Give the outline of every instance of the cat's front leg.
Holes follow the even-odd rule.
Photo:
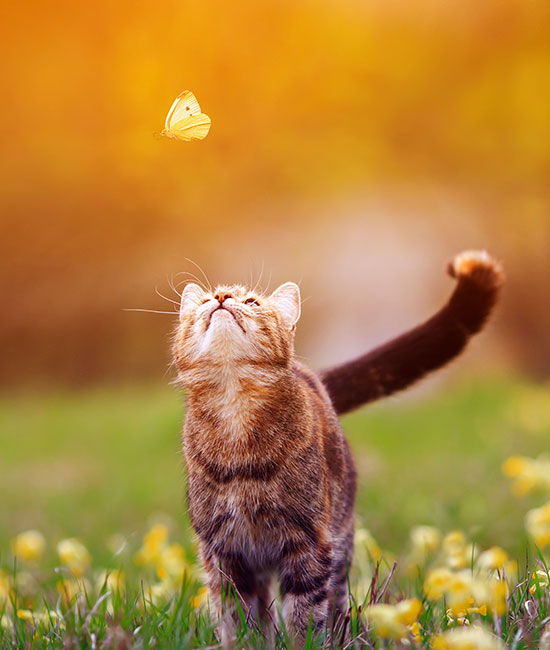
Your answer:
[[[258,579],[255,572],[249,567],[242,556],[238,554],[226,553],[221,557],[211,551],[206,543],[201,543],[199,547],[201,556],[205,570],[207,583],[212,595],[212,599],[218,613],[218,628],[220,640],[223,648],[232,648],[236,635],[237,627],[240,623],[239,607],[246,618],[250,620],[257,619],[261,607],[259,600],[269,586]]]
[[[332,548],[329,544],[307,545],[303,544],[285,554],[280,566],[280,586],[283,599],[283,616],[288,632],[292,635],[297,646],[302,646],[306,640],[308,628],[311,620],[314,632],[321,631],[327,622],[329,610],[332,558]]]

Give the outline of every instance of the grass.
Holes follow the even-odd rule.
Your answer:
[[[185,512],[183,465],[178,448],[183,412],[181,396],[169,388],[135,387],[96,390],[72,394],[28,395],[0,399],[2,450],[0,457],[0,565],[9,576],[19,573],[35,586],[23,585],[3,607],[17,625],[0,633],[4,647],[63,648],[188,648],[215,645],[214,626],[206,610],[190,606],[199,586],[197,573],[183,585],[173,585],[171,600],[152,599],[146,590],[156,580],[155,567],[136,568],[131,557],[154,520],[165,523],[171,538],[183,546],[187,565],[195,567],[193,538]],[[482,549],[498,544],[521,563],[519,586],[510,594],[510,612],[500,621],[501,635],[518,649],[540,636],[548,615],[548,589],[544,584],[529,594],[524,561],[528,548],[530,569],[537,567],[536,549],[528,542],[524,527],[525,512],[542,504],[548,495],[532,494],[520,498],[511,497],[509,481],[501,475],[501,463],[511,455],[536,456],[550,446],[550,407],[547,390],[523,381],[490,378],[451,386],[419,400],[393,399],[352,414],[342,421],[356,458],[360,479],[356,511],[359,526],[367,528],[384,551],[375,585],[376,563],[359,555],[352,580],[363,585],[359,604],[374,602],[395,557],[399,566],[382,598],[391,602],[404,595],[423,599],[422,629],[439,631],[449,625],[444,608],[429,603],[422,592],[425,568],[414,578],[401,570],[410,545],[409,530],[419,524],[433,525],[446,532],[459,528]],[[67,570],[53,571],[60,562],[54,550],[58,539],[75,536],[83,540],[93,557],[92,566],[124,569],[127,585],[124,595],[108,595],[94,587],[90,568],[86,574],[90,582],[84,594],[65,604],[58,582],[74,580]],[[26,529],[39,529],[49,541],[39,567],[15,566],[9,539]],[[36,625],[13,616],[14,607],[45,608],[44,601],[63,615],[63,627]],[[351,624],[358,639],[356,647],[384,647],[354,607]],[[129,551],[114,558],[108,542],[116,532],[125,538]],[[241,646],[259,647],[256,630],[244,626]],[[533,600],[539,609],[522,628],[527,600]],[[495,626],[490,613],[480,623]],[[531,631],[513,643],[519,629]]]

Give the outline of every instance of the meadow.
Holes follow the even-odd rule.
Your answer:
[[[489,631],[493,630],[511,648],[550,647],[548,552],[550,545],[550,514],[541,509],[550,495],[550,466],[540,459],[535,477],[526,458],[537,458],[550,447],[550,393],[547,386],[494,376],[430,386],[412,397],[391,399],[364,409],[342,419],[359,469],[356,559],[350,578],[354,596],[346,635],[309,639],[310,647],[502,648]],[[178,447],[184,407],[181,394],[168,387],[144,386],[4,397],[0,402],[2,453],[0,457],[0,648],[184,648],[217,646],[214,629],[195,556],[193,536],[185,512],[183,464]],[[243,614],[240,647],[260,647],[263,643],[253,623]],[[536,539],[526,531],[526,514],[540,512]],[[278,647],[290,645],[281,627]]]

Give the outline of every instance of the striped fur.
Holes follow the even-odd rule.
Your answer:
[[[300,313],[299,287],[288,282],[270,296],[260,296],[239,286],[221,287],[211,294],[194,284],[187,285],[182,296],[180,319],[172,347],[180,384],[187,390],[187,412],[183,434],[183,446],[188,472],[188,502],[192,524],[199,538],[200,552],[213,598],[220,609],[222,642],[228,646],[233,634],[231,609],[222,614],[222,590],[229,585],[236,590],[250,616],[265,625],[274,597],[270,586],[273,578],[278,580],[286,624],[298,643],[302,643],[311,620],[316,630],[324,627],[331,612],[347,610],[347,574],[353,551],[353,511],[356,488],[356,473],[348,445],[338,421],[337,412],[356,406],[371,390],[350,372],[349,363],[340,370],[355,392],[350,402],[336,368],[323,374],[326,386],[318,376],[293,360],[294,329]],[[483,279],[500,277],[500,271],[488,257],[469,254],[453,267],[462,287],[467,277],[472,288],[479,291],[480,268],[486,269]],[[406,383],[411,382],[415,373],[410,370]],[[378,377],[383,376],[384,368],[377,368]],[[492,293],[487,312],[495,298]]]

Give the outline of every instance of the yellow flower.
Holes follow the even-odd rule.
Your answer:
[[[183,547],[179,544],[173,543],[161,550],[156,564],[157,568],[157,574],[160,579],[170,578],[180,583],[186,571],[188,571],[188,566],[185,560],[185,555]]]
[[[16,536],[11,543],[12,550],[18,559],[27,562],[34,562],[40,559],[45,547],[45,538],[39,531],[33,530],[28,530]]]
[[[0,610],[2,609],[5,602],[9,600],[10,590],[10,583],[9,578],[7,573],[0,568]]]
[[[421,602],[417,599],[412,599],[399,602],[395,605],[383,604],[372,605],[366,608],[365,613],[369,621],[372,625],[377,635],[383,638],[400,639],[408,636],[411,627],[421,610]]]
[[[525,521],[526,528],[528,532],[533,538],[539,548],[543,548],[550,545],[550,501],[538,508],[528,511]]]
[[[158,577],[161,581],[170,579],[176,582],[181,582],[185,573],[190,573],[190,568],[185,559],[185,555],[183,547],[178,543],[167,544],[168,536],[168,528],[162,524],[157,524],[144,536],[143,545],[134,556],[134,562],[141,566],[149,566],[155,569]]]
[[[437,528],[429,526],[416,526],[411,529],[410,535],[412,542],[414,548],[419,550],[424,553],[435,552],[439,547],[441,540],[441,533]]]
[[[84,578],[76,579],[72,578],[60,580],[57,584],[57,591],[62,597],[67,607],[71,606],[75,599],[81,599],[88,593],[91,591],[91,586],[88,580]]]
[[[550,490],[550,457],[542,455],[535,459],[518,456],[509,458],[503,463],[502,468],[503,473],[507,476],[515,479],[512,485],[512,492],[517,496],[522,496],[539,488],[541,489]]]
[[[503,642],[487,630],[478,626],[472,626],[470,627],[461,627],[452,629],[434,637],[432,643],[432,650],[505,650],[505,646]]]
[[[2,615],[0,618],[0,628],[7,630],[11,630],[13,627],[13,623],[11,619],[6,615]]]
[[[374,562],[380,561],[382,554],[381,550],[376,541],[369,531],[365,529],[357,529],[355,535],[355,543],[356,547],[364,547]]]
[[[141,566],[148,565],[156,565],[160,556],[160,554],[166,543],[168,536],[168,528],[162,524],[156,524],[151,529],[144,537],[142,546],[134,556],[135,563]]]
[[[453,619],[463,617],[470,613],[480,613],[485,615],[487,608],[498,616],[502,616],[506,612],[508,591],[507,581],[497,579],[493,574],[483,574],[474,578],[469,570],[463,570],[459,572],[452,572],[445,568],[439,568],[431,571],[427,574],[424,586],[424,591],[428,599],[434,601],[446,596],[449,616]]]
[[[477,579],[472,582],[472,591],[475,601],[479,605],[485,605],[494,614],[500,617],[506,613],[507,609],[508,586],[506,581],[491,577],[486,579]]]
[[[414,621],[409,627],[415,643],[420,644],[422,641],[421,631],[421,627],[418,621]]]
[[[481,569],[492,570],[502,569],[508,560],[508,555],[502,548],[495,546],[481,553],[476,562],[477,567]]]
[[[17,617],[20,619],[28,622],[28,621],[32,622],[33,618],[33,614],[31,610],[25,609],[18,609],[17,612]]]
[[[474,604],[474,599],[472,595],[472,578],[469,571],[461,571],[460,573],[454,574],[446,593],[448,606],[454,616],[464,616],[469,608]]]
[[[190,603],[193,608],[197,608],[199,607],[208,600],[210,593],[209,587],[203,586],[199,588],[199,589],[195,597],[190,600]]]
[[[410,626],[415,622],[422,610],[422,606],[421,601],[417,598],[412,599],[408,599],[400,601],[395,605],[399,619],[403,623]]]
[[[91,562],[91,557],[85,546],[76,538],[63,539],[58,543],[57,550],[61,563],[68,567],[71,572],[75,577],[82,577]]]
[[[28,609],[17,609],[17,617],[23,621],[32,623],[34,625],[40,624],[45,625],[51,625],[56,623],[60,618],[56,611],[53,610],[40,612],[34,612]]]
[[[173,584],[167,580],[163,580],[159,582],[149,586],[144,590],[146,599],[155,605],[161,604],[168,600],[174,593]]]
[[[445,562],[451,569],[460,569],[466,567],[471,563],[473,552],[473,546],[467,545],[464,533],[461,531],[453,531],[445,536],[442,543],[442,549]]]
[[[526,471],[529,466],[529,459],[522,456],[514,456],[510,457],[503,463],[501,468],[504,475],[510,478],[516,477],[522,474]]]
[[[539,589],[550,588],[550,577],[546,571],[539,570],[532,573],[532,583],[529,589],[530,593],[536,593]]]
[[[448,590],[453,580],[453,574],[448,568],[443,567],[434,569],[428,572],[424,584],[424,591],[428,599],[434,601],[440,599]]]
[[[105,585],[105,589],[113,593],[124,593],[125,587],[125,581],[124,574],[121,570],[115,569],[110,569],[108,570],[102,570],[97,574],[95,584],[98,591],[102,589]]]

